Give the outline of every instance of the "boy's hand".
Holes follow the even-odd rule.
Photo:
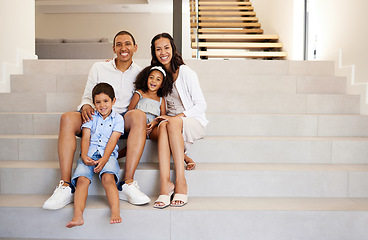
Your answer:
[[[94,168],[94,172],[97,173],[98,173],[102,170],[106,163],[107,163],[108,159],[106,159],[103,157],[101,158],[100,159],[96,161],[96,167]]]
[[[85,165],[90,166],[95,166],[97,163],[98,162],[91,159],[91,158],[86,155],[87,156],[81,156],[81,158]]]
[[[85,123],[91,120],[92,120],[94,113],[94,109],[88,104],[86,104],[82,106],[81,110],[81,114],[83,123]]]

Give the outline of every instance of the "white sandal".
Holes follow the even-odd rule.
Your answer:
[[[154,203],[153,207],[155,208],[162,209],[168,207],[170,205],[170,201],[172,196],[174,192],[175,191],[173,191],[168,194],[170,195],[159,195],[159,196],[155,202]],[[154,205],[157,203],[162,203],[165,205],[156,205],[158,206]]]
[[[174,207],[181,207],[185,205],[188,201],[188,196],[185,194],[175,194],[173,200],[171,202],[171,206]],[[174,204],[172,203],[176,201],[180,201],[183,203],[179,204]]]

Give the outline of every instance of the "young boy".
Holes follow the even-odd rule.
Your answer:
[[[124,131],[124,121],[122,116],[114,112],[112,108],[116,100],[114,91],[111,85],[104,83],[99,83],[92,89],[92,97],[96,110],[93,120],[87,122],[82,125],[81,157],[78,161],[77,166],[72,179],[72,184],[76,187],[74,203],[74,218],[65,226],[70,228],[84,224],[83,214],[88,194],[88,188],[91,182],[94,173],[98,173],[104,187],[111,209],[111,213],[110,224],[121,223],[119,200],[119,194],[116,185],[118,178],[120,168],[117,160],[118,154],[118,149],[117,142],[119,138]]]

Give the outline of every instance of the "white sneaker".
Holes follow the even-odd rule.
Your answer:
[[[122,185],[122,189],[123,190],[119,191],[119,199],[126,201],[134,205],[142,205],[146,204],[150,202],[150,198],[142,192],[140,191],[136,181],[131,182],[133,183],[128,184],[124,184]]]
[[[46,200],[43,206],[44,209],[53,210],[61,209],[62,208],[68,204],[73,202],[74,200],[72,192],[72,189],[68,186],[63,186],[64,182],[62,179],[59,184],[56,188],[54,192],[51,197]]]

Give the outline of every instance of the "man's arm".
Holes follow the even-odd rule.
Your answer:
[[[94,115],[94,111],[93,106],[94,106],[92,98],[92,90],[95,85],[97,85],[98,81],[97,82],[98,77],[98,73],[97,69],[96,64],[94,64],[91,69],[89,73],[87,81],[82,98],[81,104],[78,106],[78,110],[80,110],[82,114],[82,117],[83,123],[90,121],[92,119],[92,115]]]

